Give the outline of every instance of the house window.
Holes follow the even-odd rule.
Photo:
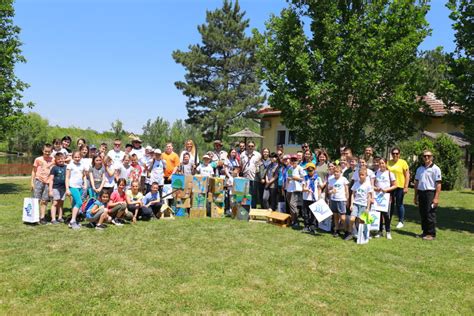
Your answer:
[[[286,143],[286,131],[284,130],[281,130],[277,131],[277,145],[283,144],[284,146]]]
[[[296,136],[294,131],[288,131],[288,144],[296,144]]]

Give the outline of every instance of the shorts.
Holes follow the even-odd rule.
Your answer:
[[[104,208],[102,206],[96,213],[92,215],[92,214],[88,212],[86,217],[89,222],[98,222],[101,216],[104,212]]]
[[[34,198],[36,198],[42,201],[48,201],[50,200],[49,193],[49,185],[46,183],[44,183],[37,179],[35,179],[34,182]]]
[[[53,188],[53,200],[56,201],[60,200],[63,201],[65,200],[65,196],[66,196],[65,192],[66,192],[65,188]]]
[[[351,216],[355,217],[359,217],[360,219],[360,215],[365,212],[367,207],[366,205],[362,205],[356,204],[354,202],[351,214]]]
[[[338,213],[342,215],[345,215],[346,213],[346,201],[338,201],[330,200],[330,208],[333,213]]]

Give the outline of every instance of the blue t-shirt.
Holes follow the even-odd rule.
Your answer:
[[[158,200],[160,200],[159,193],[160,192],[154,193],[150,192],[146,194],[142,201],[144,205],[146,205],[150,202]]]
[[[49,174],[54,176],[53,183],[53,188],[56,189],[65,189],[65,181],[66,169],[66,165],[60,166],[55,165],[57,166],[53,166]]]

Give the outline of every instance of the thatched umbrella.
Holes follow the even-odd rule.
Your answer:
[[[247,128],[242,129],[244,130],[238,132],[231,135],[229,135],[229,137],[244,138],[244,142],[247,143],[247,138],[265,138],[259,134],[256,133]]]

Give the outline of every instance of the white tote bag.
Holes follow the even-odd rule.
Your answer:
[[[365,224],[359,224],[359,226],[357,238],[357,244],[366,244],[369,242],[369,238],[370,234],[369,225]]]
[[[329,217],[333,215],[333,213],[330,209],[326,202],[322,199],[321,199],[317,201],[308,206],[316,218],[317,222],[322,222]]]
[[[379,229],[381,215],[380,212],[371,210],[369,213],[369,216],[374,220],[369,226],[369,230],[372,231],[378,231]]]
[[[30,223],[35,223],[39,222],[39,200],[35,198],[24,198],[23,214],[22,218],[23,222]]]

